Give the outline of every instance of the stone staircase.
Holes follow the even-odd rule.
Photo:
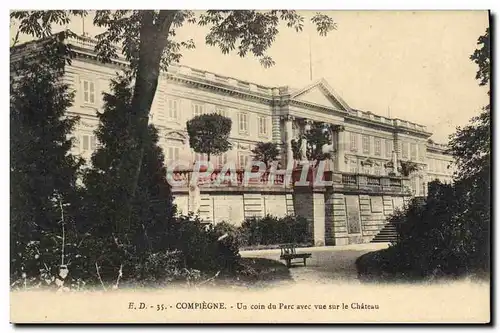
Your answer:
[[[386,243],[396,241],[398,236],[397,233],[396,225],[393,223],[387,223],[380,231],[371,241],[371,243]]]

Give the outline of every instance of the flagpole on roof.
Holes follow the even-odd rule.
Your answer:
[[[311,39],[312,39],[311,35],[311,31],[309,29],[308,33],[309,39],[309,69],[310,79],[311,83],[313,80],[313,76],[312,59],[312,50]]]

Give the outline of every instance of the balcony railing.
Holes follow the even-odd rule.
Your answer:
[[[404,193],[409,193],[409,189],[405,185],[403,178],[390,176],[362,175],[364,174],[352,174],[342,174],[341,181],[343,189],[347,191],[372,192],[384,192],[393,193],[397,192]]]
[[[207,176],[204,172],[200,172],[197,177],[197,185],[201,188],[224,187],[244,187],[267,186],[284,186],[285,180],[285,175],[266,172],[257,175],[257,173],[248,173],[244,170],[237,170],[231,173],[222,174],[221,170],[215,170]],[[190,170],[182,170],[178,171],[174,171],[166,177],[170,180],[172,187],[177,187],[184,188],[190,186],[193,179],[196,175]]]
[[[229,171],[225,174],[221,174],[221,170],[215,170],[208,175],[202,171],[197,175],[190,170],[179,170],[167,175],[167,176],[174,190],[185,190],[192,185],[193,177],[197,177],[197,184],[201,189],[216,188],[224,189],[225,188],[240,188],[242,191],[245,187],[252,188],[290,188],[298,186],[302,186],[299,181],[303,181],[300,173],[293,173],[285,174],[283,170],[276,172],[251,173],[244,170]],[[334,191],[363,192],[407,193],[410,190],[405,186],[404,179],[399,177],[369,175],[345,173],[337,173],[325,172],[322,182],[328,180],[332,181],[331,185],[326,186],[334,186]],[[312,178],[308,178],[309,185],[305,186],[315,187],[325,185],[316,185]]]

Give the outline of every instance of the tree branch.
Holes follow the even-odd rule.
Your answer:
[[[107,290],[101,278],[98,265],[96,261],[95,264],[95,265],[98,278],[105,292],[106,290],[107,292]]]

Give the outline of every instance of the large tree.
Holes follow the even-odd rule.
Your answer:
[[[90,232],[93,238],[101,240],[101,246],[105,246],[105,252],[101,247],[91,258],[93,264],[100,265],[104,263],[102,274],[108,277],[116,276],[116,272],[105,270],[110,268],[124,266],[124,275],[131,269],[130,263],[137,259],[139,263],[150,254],[165,251],[169,249],[175,207],[172,203],[171,189],[166,177],[163,151],[158,145],[158,134],[154,126],[150,125],[147,144],[142,162],[138,188],[131,206],[130,228],[123,228],[122,221],[128,218],[128,213],[121,205],[126,186],[120,174],[122,170],[119,166],[121,155],[127,153],[127,137],[133,134],[133,126],[130,119],[132,92],[130,77],[123,76],[111,81],[111,93],[104,96],[105,105],[104,112],[99,114],[99,124],[96,134],[99,144],[98,148],[92,157],[92,167],[85,172],[84,182],[86,189],[82,218],[86,223],[82,232]],[[123,251],[110,251],[117,248]]]
[[[224,55],[236,50],[239,56],[244,57],[249,53],[255,55],[264,66],[272,66],[274,62],[267,52],[278,34],[280,22],[284,22],[288,27],[300,32],[303,28],[304,18],[293,10],[270,10],[266,11],[244,10],[213,10],[197,13],[187,10],[98,10],[94,16],[94,25],[105,29],[97,38],[96,52],[103,61],[108,61],[118,53],[118,47],[130,63],[135,80],[130,117],[134,131],[127,142],[128,152],[122,156],[122,160],[119,166],[124,170],[120,173],[128,185],[124,193],[124,205],[130,213],[132,199],[135,195],[142,163],[142,159],[147,143],[149,114],[158,83],[160,71],[166,70],[169,64],[179,60],[181,48],[194,48],[193,40],[179,41],[175,39],[176,29],[187,23],[209,27],[205,40],[208,45],[218,47]],[[12,11],[11,18],[19,21],[19,31],[39,38],[49,35],[53,24],[66,24],[72,15],[89,15],[84,11]],[[320,35],[324,36],[337,27],[331,17],[317,12],[311,19]]]
[[[73,93],[63,81],[65,62],[65,54],[57,39],[50,38],[29,53],[25,53],[23,48],[11,50],[10,101],[10,196],[11,273],[13,277],[20,277],[22,271],[31,277],[39,275],[44,263],[52,270],[56,264],[63,264],[65,260],[62,251],[64,246],[61,240],[64,235],[62,223],[73,224],[73,210],[77,193],[77,177],[82,160],[70,154],[73,143],[70,135],[78,119],[67,115],[67,111],[73,102]],[[37,256],[37,260],[29,264],[30,258],[24,257],[28,244]],[[46,252],[41,250],[42,246],[42,242],[52,251]],[[61,211],[64,206],[65,212]]]
[[[460,192],[463,210],[462,218],[473,241],[469,250],[473,261],[479,266],[485,268],[489,267],[491,204],[491,116],[490,103],[482,109],[479,116],[473,117],[468,125],[458,129],[450,138],[450,150],[454,157],[457,164],[457,172],[455,176],[456,189]],[[479,85],[488,87],[488,95],[490,95],[489,87],[491,70],[490,59],[490,32],[489,27],[483,36],[478,39],[478,49],[471,55],[471,59],[479,66],[475,79],[479,80]]]

